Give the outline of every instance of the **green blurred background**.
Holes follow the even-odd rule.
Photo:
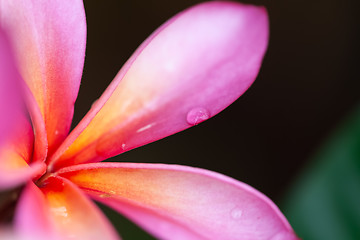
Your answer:
[[[205,168],[225,174],[251,185],[264,193],[278,204],[303,239],[360,239],[359,181],[360,169],[352,171],[354,162],[359,165],[359,155],[338,153],[335,161],[327,158],[337,154],[327,151],[340,145],[332,143],[354,132],[356,140],[356,123],[349,127],[354,120],[348,120],[332,139],[328,140],[336,128],[356,109],[360,102],[358,61],[359,51],[359,1],[326,0],[306,1],[296,0],[242,1],[267,7],[270,18],[270,44],[260,73],[255,83],[241,98],[217,116],[191,129],[116,157],[113,161],[174,163]],[[75,110],[74,125],[81,119],[107,86],[127,59],[141,42],[162,23],[178,12],[201,1],[187,0],[133,0],[129,1],[117,0],[105,1],[85,0],[88,29],[87,52],[83,79]],[[115,213],[106,208],[107,212],[125,239],[152,239]],[[360,150],[360,145],[343,143],[341,151],[348,152],[347,145]],[[322,209],[315,211],[320,206],[327,200],[331,202]],[[354,176],[343,182],[336,181],[350,175]],[[346,193],[337,191],[332,189],[343,189]],[[325,223],[323,219],[336,219]]]

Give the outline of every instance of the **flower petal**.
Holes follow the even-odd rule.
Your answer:
[[[144,42],[125,65],[105,92],[77,127],[53,156],[51,162],[57,161],[55,168],[73,164],[99,161],[131,149],[162,138],[197,124],[221,111],[238,98],[253,82],[259,70],[268,40],[268,20],[265,8],[226,2],[218,2],[214,1],[198,5],[179,14],[163,25]]]
[[[25,188],[20,198],[15,215],[15,232],[21,236],[46,236],[52,240],[54,239],[59,240],[71,238],[72,239],[118,239],[112,227],[103,215],[92,202],[87,199],[76,186],[69,182],[65,179],[50,177],[41,189],[31,182]]]
[[[183,166],[156,164],[116,163],[90,163],[67,167],[59,170],[58,174],[68,179],[80,187],[95,199],[114,208],[136,222],[157,237],[163,239],[222,239],[231,240],[229,239],[286,240],[297,239],[286,219],[275,205],[265,196],[256,190],[245,184],[220,174],[200,169]]]
[[[18,186],[25,183],[30,180],[36,178],[40,177],[46,170],[46,165],[43,163],[39,162],[28,165],[27,165],[25,161],[21,161],[21,159],[16,159],[12,158],[11,160],[15,160],[17,165],[18,164],[23,164],[24,166],[20,168],[16,169],[9,170],[7,169],[3,169],[3,166],[1,166],[0,173],[0,191],[4,190]]]
[[[7,138],[9,133],[17,124],[15,120],[17,119],[17,115],[21,111],[23,106],[20,102],[21,100],[20,93],[20,89],[18,84],[19,76],[16,69],[10,44],[6,35],[6,34],[0,26],[0,93],[0,146]]]
[[[0,115],[0,176],[0,190],[4,190],[10,188],[15,187],[45,172],[45,165],[42,163],[36,163],[29,165],[33,151],[33,146],[34,136],[31,124],[25,112],[25,107],[22,101],[21,94],[20,76],[17,71],[14,61],[13,55],[11,51],[12,47],[4,30],[0,27]]]
[[[36,100],[30,90],[27,86],[23,87],[24,96],[32,122],[34,130],[35,137],[34,142],[34,150],[31,162],[44,162],[46,159],[48,152],[48,144],[45,123],[41,114],[39,107],[36,102]]]
[[[27,115],[23,101],[25,100],[27,104],[33,122],[34,130],[36,133],[36,141],[34,145],[34,152],[31,160],[28,152],[25,160],[28,163],[33,161],[36,162],[41,161],[45,159],[47,152],[47,143],[45,125],[39,108],[34,97],[29,89],[23,82],[17,68],[16,68],[11,45],[7,36],[7,32],[0,28],[0,98],[0,111],[1,115],[0,124],[0,145],[9,138],[13,138],[15,136],[10,136],[15,130],[19,136],[20,146],[25,141],[27,145],[31,143],[35,140],[27,138],[33,133],[28,131],[32,128],[24,115]],[[23,130],[28,134],[23,140],[21,136],[21,131],[15,129],[23,124]],[[16,144],[18,143],[16,139]]]
[[[50,238],[47,236],[42,234],[38,235],[27,235],[19,233],[18,233],[11,228],[9,227],[0,226],[0,239],[13,240],[55,240],[54,238]],[[55,239],[58,240],[60,239]]]
[[[37,186],[33,182],[29,182],[23,191],[18,202],[14,218],[15,228],[15,233],[19,236],[34,237],[29,239],[34,239],[39,236],[45,236],[51,240],[56,239],[60,240],[60,235],[58,238],[55,231],[54,226],[51,222],[51,219],[48,213],[49,211],[46,200],[43,194]]]
[[[74,239],[87,239],[91,240],[106,239],[119,239],[114,229],[107,219],[97,207],[74,185],[66,179],[55,177],[49,177],[40,188],[45,197],[48,209],[47,210],[47,214],[50,218],[57,235],[62,236],[60,239],[65,239],[69,238]]]
[[[0,145],[0,190],[15,187],[41,175],[46,171],[46,165],[42,162],[29,163],[33,152],[33,146],[34,136],[31,124],[26,116],[19,114],[16,122],[16,126],[12,129],[13,131],[9,134],[6,142]]]
[[[0,11],[1,19],[1,23],[8,32],[12,40],[21,74],[28,85],[35,98],[45,122],[50,154],[66,136],[70,127],[73,113],[73,106],[77,95],[82,73],[84,59],[86,35],[86,25],[83,5],[83,1],[77,0],[60,0],[44,1],[19,0],[15,1],[1,1]]]

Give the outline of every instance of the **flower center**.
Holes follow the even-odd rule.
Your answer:
[[[46,185],[46,180],[50,177],[56,175],[50,171],[49,170],[48,168],[45,173],[36,180],[34,180],[34,182],[38,187],[42,187],[42,186]]]

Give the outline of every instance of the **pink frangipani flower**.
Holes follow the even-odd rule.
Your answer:
[[[12,220],[12,232],[19,238],[33,236],[49,239],[120,239],[106,218],[90,199],[96,200],[115,209],[155,236],[162,239],[297,239],[290,225],[276,206],[264,195],[245,184],[220,174],[197,168],[176,165],[99,162],[129,150],[157,140],[197,124],[220,112],[239,97],[252,84],[258,73],[268,42],[268,18],[265,8],[230,2],[210,2],[197,5],[180,13],[161,26],[140,46],[122,68],[113,81],[74,130],[68,135],[83,68],[86,39],[86,26],[83,2],[79,0],[0,0],[1,25],[10,40],[11,48],[1,31],[0,40],[0,49],[13,49],[13,57],[9,54],[1,55],[0,63],[13,58],[19,73],[2,74],[0,83],[20,81],[22,95],[28,110],[23,112],[24,107],[12,100],[11,110],[1,107],[2,115],[12,112],[18,112],[16,123],[0,122],[9,129],[5,140],[0,142],[0,190],[7,190],[23,186]],[[1,101],[9,102],[6,97],[1,97]]]

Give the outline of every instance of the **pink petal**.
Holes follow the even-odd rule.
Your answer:
[[[32,127],[22,103],[21,93],[20,76],[17,71],[12,53],[12,48],[4,30],[0,27],[0,111],[1,115],[0,122],[0,190],[12,188],[25,183],[27,181],[35,178],[45,172],[46,165],[40,162],[29,165],[33,152],[33,148],[34,136]]]
[[[68,179],[80,187],[95,199],[112,207],[137,223],[160,239],[236,239],[249,240],[257,239],[288,240],[297,239],[288,222],[273,202],[256,190],[245,184],[220,174],[200,169],[182,166],[157,164],[113,163],[92,163],[62,168],[57,174]]]
[[[6,35],[2,28],[0,28],[0,92],[0,146],[7,139],[8,135],[16,124],[17,114],[22,111],[23,106],[20,102],[20,90],[18,85],[19,77],[15,65],[12,53],[10,44]]]
[[[44,194],[46,202],[46,211],[53,228],[60,239],[85,239],[89,240],[108,239],[119,239],[114,229],[107,219],[91,200],[85,196],[78,188],[66,179],[55,177],[49,177],[40,187],[41,192]],[[29,224],[33,221],[30,216],[23,225]],[[47,231],[44,225],[42,230]]]
[[[6,142],[0,145],[0,190],[15,187],[42,175],[46,170],[46,165],[42,162],[38,162],[30,163],[33,152],[33,147],[34,135],[32,127],[27,117],[23,115],[18,114],[16,124],[7,136]]]
[[[15,233],[20,236],[31,236],[35,237],[41,236],[45,236],[49,239],[61,239],[57,235],[53,224],[51,224],[51,219],[49,215],[49,211],[47,203],[45,198],[43,194],[37,186],[30,181],[23,191],[19,200],[16,210],[14,219],[15,227]]]
[[[33,125],[35,136],[36,136],[34,140],[34,150],[31,162],[44,162],[47,156],[48,150],[48,144],[45,123],[42,116],[39,108],[36,102],[36,100],[30,90],[27,86],[23,86],[24,98],[26,100],[30,115]]]
[[[32,128],[25,116],[27,114],[22,100],[27,100],[27,102],[37,137],[34,145],[35,149],[32,158],[25,156],[25,161],[29,163],[30,160],[39,161],[44,160],[47,154],[47,142],[44,122],[39,108],[30,90],[24,85],[15,65],[12,48],[5,32],[0,28],[0,98],[0,111],[1,115],[0,128],[0,146],[3,140],[14,137],[9,135],[11,135],[13,131],[17,131],[18,137],[20,139],[13,141],[17,144],[19,140],[21,144],[32,144],[34,140],[33,139]],[[22,136],[22,131],[26,131],[27,135],[23,140]],[[27,148],[32,148],[32,145]],[[19,126],[21,129],[17,129]],[[31,134],[31,140],[29,138]]]
[[[268,20],[265,8],[229,2],[214,2],[200,4],[177,15],[162,26],[144,42],[125,65],[103,95],[54,155],[51,161],[57,168],[68,165],[89,162],[96,162],[159,139],[197,124],[221,111],[234,101],[252,84],[258,73],[268,40]]]
[[[31,164],[28,167],[25,162],[23,162],[24,166],[20,168],[11,170],[5,169],[0,169],[0,191],[7,189],[16,187],[22,184],[24,184],[30,180],[40,177],[46,170],[46,165],[43,163],[39,162]],[[16,160],[18,164],[20,161]]]
[[[87,199],[76,186],[64,179],[50,177],[43,187],[39,189],[35,184],[29,183],[24,190],[20,198],[15,215],[15,234],[22,236],[46,236],[49,240],[78,239],[92,239],[96,240],[101,239],[119,239],[111,226],[103,215],[92,202]]]
[[[28,235],[19,233],[13,230],[12,228],[8,227],[1,227],[0,225],[0,239],[11,240],[60,240],[57,238],[51,238],[48,236],[42,234],[38,235]]]
[[[19,68],[22,76],[28,85],[35,98],[45,123],[50,153],[58,146],[66,136],[70,127],[73,113],[73,106],[77,95],[82,73],[84,59],[86,36],[86,25],[83,5],[83,1],[77,0],[61,0],[43,1],[18,0],[14,1],[1,1],[0,16],[1,14],[1,23],[10,34],[14,47]]]

